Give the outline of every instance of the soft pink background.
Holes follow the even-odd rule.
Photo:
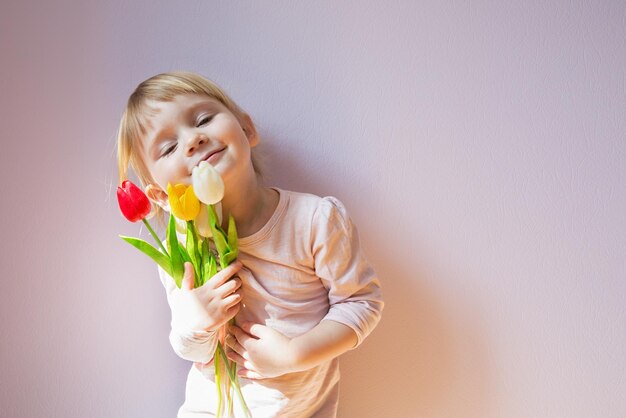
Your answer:
[[[271,185],[342,198],[359,226],[370,259],[382,278],[387,305],[382,323],[360,349],[343,357],[341,417],[626,417],[626,30],[626,4],[621,1],[425,1],[421,2],[303,1],[114,1],[13,1],[0,5],[1,95],[2,252],[0,416],[15,417],[173,417],[182,400],[187,363],[175,356],[168,344],[169,312],[153,263],[121,241],[116,234],[139,235],[140,228],[118,215],[114,155],[116,125],[128,95],[140,81],[158,72],[182,68],[200,72],[221,84],[259,123]]]

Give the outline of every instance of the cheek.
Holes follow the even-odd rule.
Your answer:
[[[172,182],[173,178],[171,168],[164,164],[157,164],[154,168],[152,172],[152,176],[155,182],[164,190],[166,190],[168,182]]]
[[[191,184],[191,178],[186,166],[184,164],[178,163],[175,161],[170,161],[167,165],[163,170],[161,175],[161,179],[165,191],[169,181],[172,185],[180,183],[188,185]]]

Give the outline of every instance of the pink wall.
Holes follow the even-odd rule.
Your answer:
[[[222,84],[259,124],[271,183],[286,188],[337,196],[344,201],[360,228],[364,244],[383,281],[387,305],[382,323],[360,349],[344,356],[341,417],[626,417],[626,192],[626,48],[626,5],[619,0],[587,3],[563,1],[491,2],[179,2],[115,2],[15,2],[0,9],[2,178],[3,286],[0,307],[0,415],[10,417],[173,417],[182,400],[187,363],[175,356],[168,344],[169,312],[153,264],[125,246],[116,234],[136,235],[140,229],[119,217],[115,197],[114,137],[121,110],[130,91],[144,78],[174,68],[196,70]]]

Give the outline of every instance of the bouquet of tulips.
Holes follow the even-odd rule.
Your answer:
[[[118,202],[123,215],[131,222],[142,220],[158,245],[158,249],[147,242],[138,238],[119,236],[148,256],[173,278],[178,288],[181,287],[185,262],[190,262],[193,266],[195,277],[195,287],[200,287],[214,275],[237,259],[238,253],[238,241],[236,227],[233,217],[229,215],[228,230],[224,231],[221,227],[216,207],[223,198],[224,184],[218,172],[208,162],[204,161],[192,170],[192,185],[177,184],[173,185],[168,184],[167,191],[171,212],[166,232],[166,249],[146,218],[151,210],[150,201],[141,189],[128,180],[124,181],[117,191]],[[213,359],[218,397],[218,417],[225,415],[233,416],[233,391],[237,394],[245,414],[249,418],[250,414],[242,394],[236,372],[236,364],[228,359],[224,350],[225,326],[218,333],[218,343]],[[177,230],[187,233],[185,246],[179,242],[176,235]],[[228,410],[224,410],[224,397],[226,397]]]

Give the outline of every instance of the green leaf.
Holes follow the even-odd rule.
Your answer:
[[[204,266],[205,263],[208,262],[208,245],[206,239],[201,238],[199,244],[199,261],[200,265]]]
[[[214,205],[207,205],[208,215],[209,222],[209,226],[216,226],[217,224],[217,215],[215,211]]]
[[[234,261],[237,259],[237,252],[233,251],[230,251],[223,255],[220,260],[221,260],[222,269],[223,268],[229,265]]]
[[[228,243],[226,234],[223,230],[217,223],[217,216],[213,205],[208,205],[209,211],[209,225],[211,229],[212,234],[212,238],[215,244],[218,253],[220,258],[220,264],[222,268],[226,267],[229,264],[225,264],[224,255],[231,251],[231,249]],[[236,229],[234,229],[234,233],[236,233]]]
[[[215,236],[215,230],[220,232],[222,236],[226,236],[226,232],[222,229],[217,216],[214,205],[207,205],[209,217],[209,225],[211,229],[213,235]]]
[[[207,276],[207,268],[211,254],[209,249],[208,240],[203,238],[200,242],[200,264],[202,272],[202,278],[201,276],[200,287],[208,280],[209,276]]]
[[[217,272],[217,262],[215,256],[211,255],[209,262],[210,267],[209,272],[209,278],[213,277]]]
[[[183,260],[181,256],[179,243],[176,235],[176,231],[174,215],[170,214],[170,217],[167,232],[167,242],[170,254],[171,266],[172,273],[171,275],[175,282],[178,288],[180,288],[182,284],[182,279],[184,272]]]
[[[172,265],[170,260],[167,256],[145,241],[137,238],[129,237],[120,235],[121,238],[141,251],[149,257],[159,265],[167,274],[172,275]]]
[[[229,215],[228,238],[228,243],[230,250],[234,252],[236,258],[238,254],[238,242],[237,231],[235,221],[232,215]]]
[[[203,266],[203,282],[202,284],[206,283],[209,279],[217,273],[217,267],[216,260],[212,253],[209,253],[207,258]]]
[[[179,253],[182,259],[183,264],[186,262],[191,262],[191,260],[189,254],[184,246],[180,245],[179,246]]]
[[[199,285],[201,286],[205,284],[207,280],[208,280],[210,267],[208,262],[204,263],[202,269],[203,270],[202,277],[202,283]]]
[[[218,234],[213,236],[213,239],[215,243],[220,259],[227,253],[230,251],[230,250],[226,241],[225,236],[220,233]]]
[[[199,254],[197,250],[197,239],[193,222],[191,221],[187,221],[186,248],[188,254],[191,262],[194,268],[195,278],[195,287],[199,287],[201,282],[201,275],[202,273],[199,268],[200,265]]]
[[[182,265],[183,263],[183,275],[184,273],[184,263],[188,262],[191,263],[194,270],[194,288],[199,286],[198,285],[198,277],[200,277],[196,267],[190,257],[190,255],[187,250],[183,245],[179,245],[178,248],[178,255],[179,253],[181,260]]]

